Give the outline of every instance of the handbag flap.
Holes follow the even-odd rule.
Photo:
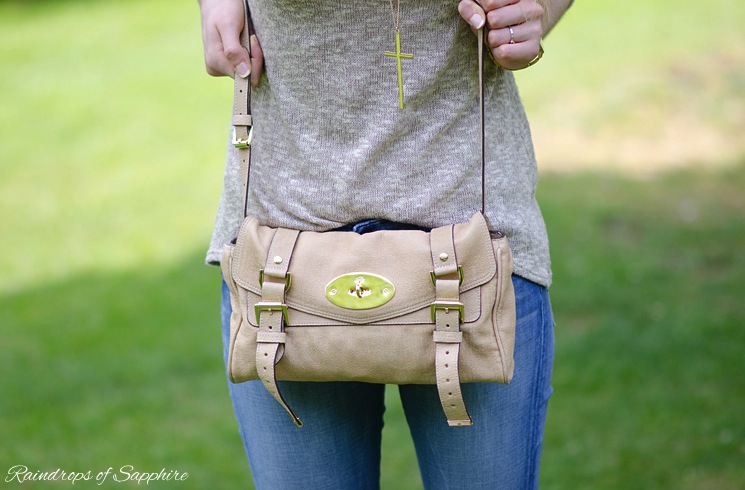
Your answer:
[[[386,321],[430,306],[435,299],[435,288],[430,275],[433,267],[429,233],[415,230],[373,231],[362,235],[352,232],[300,232],[287,268],[292,280],[285,296],[285,304],[291,309],[340,321],[358,324]],[[454,248],[458,265],[462,267],[463,279],[460,288],[461,293],[477,288],[492,279],[498,271],[486,220],[481,213],[476,213],[469,222],[453,225]],[[232,273],[236,283],[257,295],[261,295],[260,275],[267,262],[267,257],[276,229],[261,225],[253,218],[247,218],[242,225],[233,254]],[[327,286],[340,277],[351,274],[380,277],[393,287],[392,297],[382,305],[367,309],[350,309],[338,306],[327,297]],[[466,316],[480,316],[481,312],[472,312]],[[353,290],[341,294],[352,294]]]

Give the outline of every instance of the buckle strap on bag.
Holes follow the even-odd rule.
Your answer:
[[[298,427],[302,427],[303,423],[283,398],[276,379],[276,366],[283,354],[286,337],[283,327],[289,323],[287,308],[284,302],[286,289],[289,284],[288,273],[290,258],[300,231],[278,228],[273,238],[262,274],[262,301],[256,304],[255,312],[259,328],[257,336],[256,363],[258,376],[267,390],[280,404],[287,412]]]
[[[289,323],[287,307],[284,303],[284,294],[290,286],[290,277],[288,273],[289,261],[299,232],[294,230],[278,229],[273,239],[264,269],[260,271],[262,295],[262,301],[255,305],[255,313],[258,325],[256,359],[257,373],[267,391],[274,397],[287,412],[298,427],[302,427],[303,423],[283,398],[276,380],[276,364],[283,355],[286,337],[284,326]],[[250,175],[251,144],[253,137],[253,124],[251,112],[251,94],[250,77],[245,78],[235,75],[234,80],[233,128],[232,143],[238,151],[239,165],[244,201],[244,217],[247,213],[248,190]],[[240,44],[250,53],[250,37],[252,33],[252,26],[247,2],[244,2],[244,28],[240,35]]]
[[[465,406],[460,385],[459,358],[462,335],[460,325],[464,317],[464,307],[460,300],[460,284],[462,280],[462,270],[458,266],[454,245],[454,227],[450,225],[433,229],[430,234],[430,244],[432,256],[435,287],[435,301],[431,306],[435,328],[432,339],[435,343],[435,376],[440,401],[450,426],[472,426],[472,420]]]

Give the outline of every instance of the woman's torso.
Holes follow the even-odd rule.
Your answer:
[[[265,76],[251,94],[254,123],[248,212],[266,224],[308,230],[325,230],[373,217],[430,227],[465,221],[481,207],[481,173],[476,40],[469,26],[459,17],[456,0],[400,0],[400,51],[414,56],[400,59],[405,107],[400,109],[397,58],[384,55],[396,51],[394,23],[397,1],[379,0],[358,2],[275,0],[250,1],[253,24],[265,56]],[[492,227],[508,234],[514,252],[516,274],[547,286],[551,280],[546,229],[534,196],[537,172],[528,123],[511,73],[499,69],[489,62],[486,71],[486,215]],[[208,261],[219,260],[219,248],[236,234],[243,215],[235,151],[229,150],[223,194]]]

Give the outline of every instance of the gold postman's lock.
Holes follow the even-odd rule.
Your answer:
[[[335,305],[345,309],[360,310],[370,309],[382,306],[391,300],[395,294],[395,288],[389,280],[382,276],[364,272],[356,272],[339,276],[328,283],[325,290],[326,298]]]

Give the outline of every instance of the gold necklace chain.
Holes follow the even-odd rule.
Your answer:
[[[390,4],[391,12],[391,17],[394,29],[397,33],[399,31],[400,23],[400,0],[397,0],[397,5],[394,10],[393,0],[389,0]]]

